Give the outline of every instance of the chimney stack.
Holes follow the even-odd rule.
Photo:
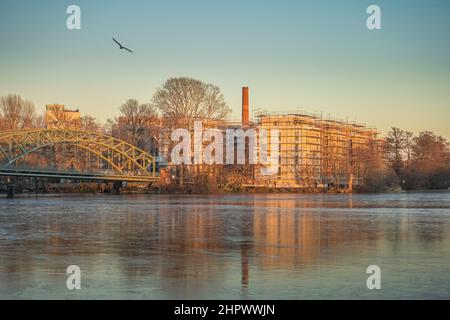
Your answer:
[[[242,124],[244,125],[248,125],[249,123],[249,102],[248,87],[243,87],[242,90]]]

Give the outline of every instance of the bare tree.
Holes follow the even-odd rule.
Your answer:
[[[231,111],[224,99],[223,95],[218,87],[211,84],[207,84],[195,79],[181,77],[168,79],[161,88],[157,90],[153,97],[153,101],[155,105],[161,112],[164,117],[181,118],[198,118],[223,119],[227,117]]]
[[[431,189],[442,188],[447,189],[450,185],[450,146],[448,140],[429,131],[422,132],[416,137],[410,132],[393,127],[386,140],[386,151],[388,166],[391,167],[401,182],[402,187],[408,189]]]
[[[35,128],[45,128],[45,118],[43,114],[39,114],[34,117],[32,127]]]
[[[405,158],[405,166],[409,166],[410,162],[412,158],[413,148],[414,140],[414,136],[412,132],[406,131],[404,133],[403,146]]]
[[[22,108],[21,123],[22,121],[22,128],[30,128],[35,126],[36,117],[36,113],[34,104],[33,103],[29,101],[25,101]]]
[[[81,117],[80,122],[80,129],[84,131],[100,131],[101,127],[101,125],[94,117],[87,115],[85,115]]]
[[[150,104],[140,104],[136,99],[130,99],[120,107],[121,116],[116,121],[121,137],[134,145],[142,147],[145,142],[145,140],[155,134],[154,130],[157,123],[157,113],[154,107]]]
[[[113,119],[107,119],[105,123],[101,126],[101,132],[106,135],[113,135],[115,127],[117,126],[116,119],[112,120]]]
[[[450,185],[450,145],[446,139],[429,131],[421,132],[419,136],[413,139],[412,154],[411,160],[408,167],[406,167],[405,180],[405,187],[409,189],[425,189],[448,188]]]
[[[2,124],[3,130],[12,130],[28,128],[33,126],[34,121],[36,117],[35,108],[34,104],[31,101],[22,99],[19,95],[8,95],[0,98],[0,115],[2,119]]]
[[[355,174],[355,177],[358,181],[357,188],[362,191],[375,192],[385,191],[391,189],[395,189],[398,185],[398,178],[393,169],[384,162],[383,155],[379,151],[379,147],[377,142],[372,142],[366,147],[362,148],[358,148],[354,154],[352,161],[352,170]]]
[[[388,134],[385,145],[385,151],[389,161],[390,165],[395,172],[400,178],[404,165],[405,141],[406,132],[401,129],[393,127],[391,131]]]
[[[207,84],[201,81],[190,78],[182,77],[178,78],[171,78],[166,81],[161,88],[157,89],[153,97],[153,103],[163,116],[163,127],[161,131],[161,139],[165,141],[169,141],[169,150],[171,143],[171,132],[173,128],[185,128],[192,131],[195,119],[223,120],[230,114],[231,110],[226,103],[220,89],[212,84]],[[188,184],[192,183],[195,184],[195,177],[200,177],[204,173],[210,172],[208,166],[195,165],[196,169],[195,176],[191,171],[192,167],[185,171],[185,165],[181,164],[177,169],[178,183],[183,190],[186,180],[190,180]]]

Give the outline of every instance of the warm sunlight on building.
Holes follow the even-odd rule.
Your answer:
[[[51,129],[56,128],[75,129],[79,129],[81,124],[81,117],[80,113],[78,109],[74,110],[65,109],[65,105],[55,104],[46,105],[45,119],[45,127]]]
[[[364,161],[359,158],[367,152],[378,152],[378,131],[360,124],[350,123],[343,121],[331,119],[325,119],[317,115],[303,113],[293,114],[267,115],[261,114],[258,118],[258,127],[270,130],[276,129],[280,132],[279,155],[280,164],[278,174],[272,177],[262,177],[265,181],[270,180],[277,187],[303,187],[310,188],[326,186],[347,187],[354,185],[359,185],[364,174],[361,170],[359,164]]]

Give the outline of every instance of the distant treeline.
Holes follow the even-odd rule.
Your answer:
[[[402,189],[409,190],[425,189],[429,190],[446,189],[450,187],[450,149],[449,142],[444,138],[435,134],[430,131],[421,132],[418,136],[414,136],[413,133],[396,128],[392,128],[386,139],[385,146],[386,163],[395,175],[398,184]]]

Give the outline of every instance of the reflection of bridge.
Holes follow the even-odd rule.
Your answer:
[[[83,180],[141,182],[153,182],[157,179],[155,158],[148,153],[124,141],[100,133],[75,130],[59,129],[25,129],[27,130],[8,131],[0,132],[0,176],[15,176],[57,178]]]

